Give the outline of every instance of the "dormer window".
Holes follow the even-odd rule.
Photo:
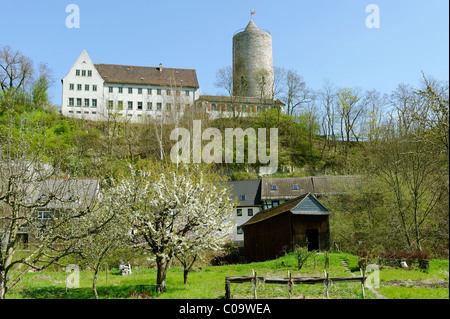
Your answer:
[[[297,184],[293,184],[292,186],[292,190],[298,190],[298,185]]]
[[[276,185],[272,185],[271,188],[271,190],[277,190],[277,186]]]
[[[39,198],[39,202],[42,204],[45,204],[47,200],[47,195],[45,194],[41,194]]]
[[[246,200],[246,195],[241,195],[241,199],[242,201]]]
[[[48,220],[52,218],[53,212],[54,211],[48,210],[38,210],[37,213],[37,219],[40,220]]]

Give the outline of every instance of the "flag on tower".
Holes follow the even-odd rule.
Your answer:
[[[255,14],[255,9],[252,9],[251,11],[251,15]]]

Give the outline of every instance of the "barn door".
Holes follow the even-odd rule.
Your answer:
[[[306,231],[306,235],[308,243],[308,250],[310,251],[315,250],[319,250],[319,234],[318,229],[307,229]]]

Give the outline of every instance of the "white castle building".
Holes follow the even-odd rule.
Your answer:
[[[196,71],[192,69],[163,68],[161,64],[157,67],[152,67],[106,64],[94,64],[84,50],[67,74],[61,81],[63,89],[61,111],[64,116],[93,120],[105,120],[112,116],[120,117],[135,122],[143,121],[148,118],[160,118],[164,112],[177,112],[181,113],[187,108],[192,107],[199,96],[199,88]]]
[[[284,109],[284,104],[278,100],[274,101],[273,90],[273,82],[272,39],[269,33],[258,28],[251,20],[247,27],[233,36],[233,96],[200,95],[199,86],[195,69],[184,69],[156,67],[107,64],[94,64],[84,50],[65,77],[61,80],[63,89],[61,111],[64,116],[93,120],[123,119],[132,122],[141,122],[150,119],[158,119],[169,121],[182,116],[189,109],[208,113],[211,118],[243,116],[253,116],[272,108]]]

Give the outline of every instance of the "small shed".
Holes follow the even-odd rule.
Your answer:
[[[329,216],[332,212],[324,206],[315,196],[310,193],[306,193],[283,203],[275,207],[260,211],[249,220],[243,224],[244,238],[244,250],[247,261],[261,261],[274,259],[280,256],[285,252],[290,252],[294,250],[297,245],[307,245],[309,250],[328,250],[330,246]]]

